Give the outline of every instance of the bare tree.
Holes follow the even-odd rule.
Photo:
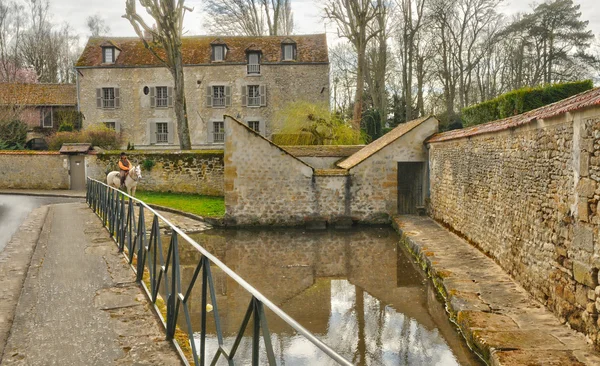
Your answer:
[[[184,84],[184,74],[181,47],[181,40],[183,28],[183,20],[186,11],[193,11],[184,5],[184,0],[140,0],[141,4],[152,17],[156,23],[156,27],[149,26],[136,11],[136,0],[126,0],[126,13],[123,17],[129,21],[146,48],[170,71],[174,81],[174,108],[177,120],[177,129],[181,150],[191,150],[191,141],[189,132]],[[153,36],[151,41],[144,37],[144,31]]]
[[[363,107],[363,100],[364,84],[366,68],[366,51],[369,41],[379,33],[380,29],[373,29],[370,24],[377,15],[381,4],[381,0],[376,3],[368,0],[326,0],[324,9],[326,18],[330,19],[337,24],[339,36],[348,39],[353,46],[357,56],[357,72],[353,119],[352,123],[354,128],[359,130]]]
[[[356,79],[356,55],[353,50],[351,45],[347,43],[340,43],[330,48],[331,64],[331,74],[333,89],[333,99],[334,111],[345,117],[351,117],[352,113],[351,109],[353,102]]]
[[[90,32],[90,37],[96,37],[110,33],[110,28],[99,14],[92,15],[94,16],[89,16],[86,20],[86,24]]]
[[[17,81],[22,81],[20,75],[22,68],[21,59],[19,55],[19,46],[25,20],[24,7],[13,2],[0,3],[0,76],[1,80],[10,82]]]
[[[267,35],[288,35],[292,33],[293,29],[293,17],[291,9],[291,0],[205,0],[206,8],[208,15],[207,25],[211,31],[218,34],[258,36]]]

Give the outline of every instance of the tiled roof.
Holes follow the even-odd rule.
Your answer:
[[[246,50],[260,50],[262,54],[261,63],[275,63],[281,62],[281,44],[283,40],[290,39],[296,41],[297,53],[297,61],[286,61],[286,63],[300,62],[305,63],[319,63],[328,62],[328,52],[326,34],[316,34],[314,35],[275,36],[252,37],[244,36],[229,37],[225,36],[191,36],[182,38],[182,49],[183,61],[184,65],[211,64],[211,44],[218,39],[227,45],[228,51],[225,60],[218,64],[237,63],[246,63]],[[75,66],[79,67],[105,66],[109,67],[130,66],[161,66],[159,62],[144,46],[142,41],[136,37],[118,38],[96,37],[90,39]],[[102,64],[102,46],[107,42],[111,42],[122,51],[113,64]]]
[[[514,116],[462,129],[449,131],[434,135],[426,141],[427,143],[445,141],[467,137],[482,134],[500,131],[521,126],[536,120],[549,118],[590,106],[600,105],[600,87],[590,90],[548,105]]]
[[[61,154],[76,153],[87,153],[90,149],[91,151],[92,147],[90,143],[64,143],[59,151]]]
[[[281,147],[294,156],[307,157],[347,157],[355,153],[364,147],[359,145],[358,146],[336,145],[304,145],[302,146],[283,146]]]
[[[76,84],[33,84],[11,83],[0,83],[0,105],[40,106],[77,106]]]
[[[433,117],[427,116],[401,124],[383,136],[363,148],[359,151],[343,161],[337,164],[338,167],[345,169],[349,169],[357,165],[363,161],[410,131],[422,123]]]

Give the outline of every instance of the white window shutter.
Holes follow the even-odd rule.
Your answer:
[[[118,133],[122,132],[121,131],[121,125],[120,121],[116,120],[118,121],[113,122],[115,123],[115,131]]]
[[[241,105],[243,106],[247,106],[247,87],[245,84],[241,89]]]
[[[264,120],[260,120],[259,123],[259,134],[263,136],[266,136],[266,129],[265,122]]]
[[[207,86],[206,89],[206,106],[208,107],[212,107],[212,88],[211,86]]]
[[[150,87],[150,105],[152,108],[156,107],[156,88],[154,87]]]
[[[212,144],[213,142],[214,144],[214,122],[209,120],[207,128],[208,126],[207,142]]]
[[[167,89],[168,103],[168,107],[172,107],[173,105],[173,87],[168,87]]]
[[[120,108],[120,89],[118,88],[114,88],[114,108]]]
[[[102,94],[102,90],[101,88],[97,88],[96,90],[96,94],[97,108],[101,108],[103,107]]]
[[[174,123],[172,122],[168,122],[167,125],[167,130],[168,134],[167,139],[168,144],[173,144],[174,142]]]
[[[156,144],[157,140],[157,127],[156,122],[149,122],[150,126],[149,133],[150,140],[150,144]]]
[[[262,106],[266,106],[266,85],[260,85],[259,91],[260,95],[260,105]]]
[[[231,87],[229,86],[225,86],[225,106],[228,107],[231,105]]]

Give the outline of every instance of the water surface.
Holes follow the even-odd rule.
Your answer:
[[[346,231],[310,231],[294,229],[248,230],[210,230],[200,234],[194,234],[193,238],[306,328],[339,353],[356,365],[481,365],[450,322],[430,282],[398,243],[399,236],[390,228],[362,227]],[[276,316],[267,311],[268,323],[275,355],[280,365],[331,365],[335,363]],[[212,266],[216,290],[216,298],[226,347],[231,348],[251,299],[247,292],[218,269]],[[184,286],[190,282],[200,256],[189,244],[181,242],[182,281]],[[199,331],[200,317],[200,283],[193,290],[190,306],[194,331]],[[237,354],[250,363],[252,348],[251,336],[252,325],[251,321]],[[213,317],[208,319],[207,356],[216,353],[217,342]],[[264,346],[261,340],[261,364],[266,362]],[[180,325],[185,329],[184,317],[180,317]]]

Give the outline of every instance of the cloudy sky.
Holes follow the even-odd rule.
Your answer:
[[[88,16],[98,14],[107,22],[111,29],[111,36],[131,36],[135,35],[129,22],[120,17],[124,14],[125,0],[50,0],[52,14],[55,21],[60,23],[66,20],[80,34],[82,39],[86,39],[88,32],[85,22]],[[292,0],[292,9],[294,13],[294,20],[296,27],[296,33],[318,33],[327,31],[331,39],[335,38],[335,27],[329,26],[327,30],[321,17],[322,1],[316,0]],[[208,33],[203,25],[203,19],[202,8],[203,0],[186,0],[187,5],[194,8],[194,12],[186,14],[185,27],[188,35],[203,34]],[[575,0],[576,3],[581,5],[582,19],[590,21],[590,27],[596,36],[600,38],[600,7],[597,0]],[[533,2],[528,0],[505,0],[499,10],[506,14],[530,11]]]

